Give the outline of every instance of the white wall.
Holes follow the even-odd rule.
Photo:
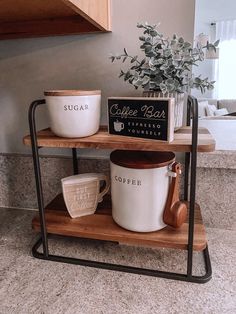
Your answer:
[[[194,37],[201,33],[209,35],[211,41],[215,40],[215,26],[211,26],[211,23],[216,21],[225,20],[236,19],[236,0],[196,0],[195,11]],[[202,63],[200,63],[198,67],[194,67],[193,72],[196,76],[200,74],[204,77],[208,77],[210,80],[214,80],[214,63],[218,61],[210,60],[206,60]],[[203,97],[200,91],[193,90],[192,94],[197,97]],[[209,91],[204,94],[204,98],[205,97],[213,98],[213,91]]]
[[[27,110],[31,101],[43,97],[43,91],[47,89],[101,89],[103,97],[102,123],[106,122],[106,100],[108,96],[133,95],[137,93],[133,88],[118,78],[120,63],[111,64],[108,58],[109,52],[121,52],[125,46],[130,53],[137,54],[139,50],[138,37],[140,31],[136,27],[137,21],[147,21],[151,23],[161,22],[160,30],[169,35],[176,33],[191,41],[193,37],[194,17],[194,0],[112,0],[112,33],[57,37],[0,41],[0,152],[30,152],[22,143],[22,138],[28,131]],[[39,128],[48,127],[46,111],[42,109],[39,116]]]

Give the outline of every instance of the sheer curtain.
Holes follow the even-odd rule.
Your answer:
[[[214,96],[219,99],[236,99],[236,78],[235,80],[236,74],[236,20],[230,20],[224,21],[216,22],[216,39],[220,39],[219,50],[219,56],[218,65],[216,68],[216,83],[217,81],[216,91],[217,95]]]

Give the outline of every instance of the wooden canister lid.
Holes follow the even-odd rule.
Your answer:
[[[175,160],[175,154],[172,152],[167,152],[145,151],[138,151],[120,150],[116,150],[111,153],[110,158],[111,162],[117,165],[128,168],[141,169],[145,169],[158,168],[167,166]]]
[[[44,94],[46,96],[80,96],[97,95],[101,95],[101,90],[88,90],[90,91],[82,90],[47,90],[49,91],[45,91]]]

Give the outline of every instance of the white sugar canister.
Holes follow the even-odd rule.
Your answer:
[[[71,138],[84,137],[89,136],[94,134],[98,131],[100,122],[101,104],[101,91],[99,90],[88,91],[82,90],[52,90],[44,92],[45,96],[49,114],[51,130],[57,135],[59,136]]]
[[[175,154],[171,152],[153,152],[116,150],[112,152],[110,157],[111,177],[112,216],[116,223],[122,227],[129,230],[139,232],[148,232],[160,230],[166,226],[163,220],[163,215],[168,195],[170,183],[169,166],[175,161]]]

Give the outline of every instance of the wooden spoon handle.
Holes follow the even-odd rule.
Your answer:
[[[180,201],[179,198],[179,178],[181,171],[181,167],[180,163],[175,162],[172,166],[172,170],[175,174],[176,172],[176,177],[173,177],[170,186],[167,200],[165,208],[163,215],[163,219],[164,223],[171,226],[175,228],[179,228],[183,223],[186,219],[187,213],[187,207],[185,203]]]

